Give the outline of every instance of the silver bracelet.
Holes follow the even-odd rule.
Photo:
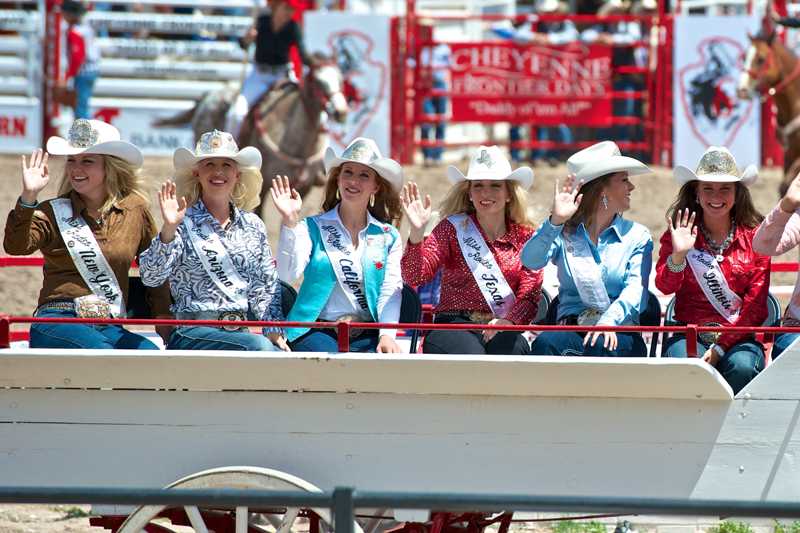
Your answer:
[[[669,255],[666,262],[668,270],[675,273],[679,273],[683,271],[686,267],[686,259],[679,265],[675,265],[671,258],[671,255]]]
[[[725,349],[721,346],[715,343],[710,346],[710,349],[713,349],[719,356],[721,358],[725,356]]]

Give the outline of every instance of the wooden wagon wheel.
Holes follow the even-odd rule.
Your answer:
[[[197,472],[170,484],[165,488],[198,489],[212,489],[221,488],[290,491],[295,490],[311,492],[322,492],[318,487],[297,477],[276,470],[254,467],[224,467]],[[277,533],[291,533],[302,510],[298,508],[287,508],[282,515],[262,514],[263,510],[252,512],[246,507],[235,507],[235,517],[229,520],[231,527],[219,527],[209,528],[204,517],[212,516],[220,521],[220,514],[232,511],[216,509],[217,515],[199,509],[195,506],[187,506],[182,509],[195,532],[206,533],[211,529],[215,531],[228,530],[239,533],[275,531]],[[151,522],[167,510],[167,506],[154,505],[139,507],[130,514],[117,531],[117,533],[138,533],[144,531],[172,531],[161,524],[155,524]],[[309,510],[320,519],[322,530],[333,531],[329,510],[316,508]],[[363,533],[357,522],[354,526],[356,533]],[[263,525],[264,518],[273,526],[269,528]]]

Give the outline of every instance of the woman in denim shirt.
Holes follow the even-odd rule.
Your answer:
[[[556,183],[551,215],[528,242],[522,252],[523,264],[532,269],[541,269],[551,260],[558,268],[559,288],[558,324],[567,325],[603,325],[614,326],[638,324],[640,313],[644,310],[648,295],[647,288],[652,262],[652,238],[646,227],[623,218],[620,214],[630,208],[630,193],[635,189],[628,176],[649,173],[649,168],[635,159],[622,156],[616,143],[605,141],[580,151],[569,158],[567,162],[570,174],[562,188]],[[539,335],[532,346],[532,353],[539,355],[645,356],[646,347],[640,333],[546,331]]]

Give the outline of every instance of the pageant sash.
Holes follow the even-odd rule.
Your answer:
[[[570,268],[577,291],[581,300],[588,308],[603,312],[612,304],[602,277],[601,267],[596,262],[587,240],[574,234],[570,235],[562,233],[565,244],[565,256]]]
[[[360,261],[355,258],[354,250],[343,243],[344,229],[337,220],[329,219],[323,220],[312,218],[319,228],[324,248],[333,268],[338,283],[355,311],[371,316],[364,287],[364,278],[363,267]]]
[[[103,254],[91,230],[85,220],[79,215],[74,217],[70,199],[58,198],[51,201],[58,227],[72,259],[80,275],[94,295],[102,298],[108,302],[112,316],[116,317],[123,316],[123,300],[122,293],[118,280]]]
[[[735,323],[739,316],[743,302],[741,298],[731,290],[719,265],[712,255],[702,250],[693,249],[686,256],[690,267],[701,289],[716,311],[730,323]]]
[[[489,248],[478,229],[470,217],[464,214],[448,216],[449,221],[455,227],[458,244],[466,263],[470,270],[484,298],[492,311],[494,316],[498,318],[504,318],[513,305],[516,299],[514,294]]]
[[[235,305],[237,309],[246,311],[249,307],[247,292],[248,284],[241,276],[235,266],[228,252],[218,234],[206,223],[199,225],[194,224],[190,217],[185,217],[183,221],[186,227],[189,241],[197,254],[204,269],[219,290]]]

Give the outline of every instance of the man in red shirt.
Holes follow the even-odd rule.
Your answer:
[[[95,34],[90,25],[83,22],[83,17],[88,9],[87,5],[81,1],[71,0],[64,0],[62,7],[62,14],[68,25],[67,36],[67,55],[68,59],[65,77],[68,87],[73,88],[76,94],[76,103],[74,109],[75,118],[92,118],[89,107],[89,103],[98,74],[99,60],[99,49],[94,42]]]

